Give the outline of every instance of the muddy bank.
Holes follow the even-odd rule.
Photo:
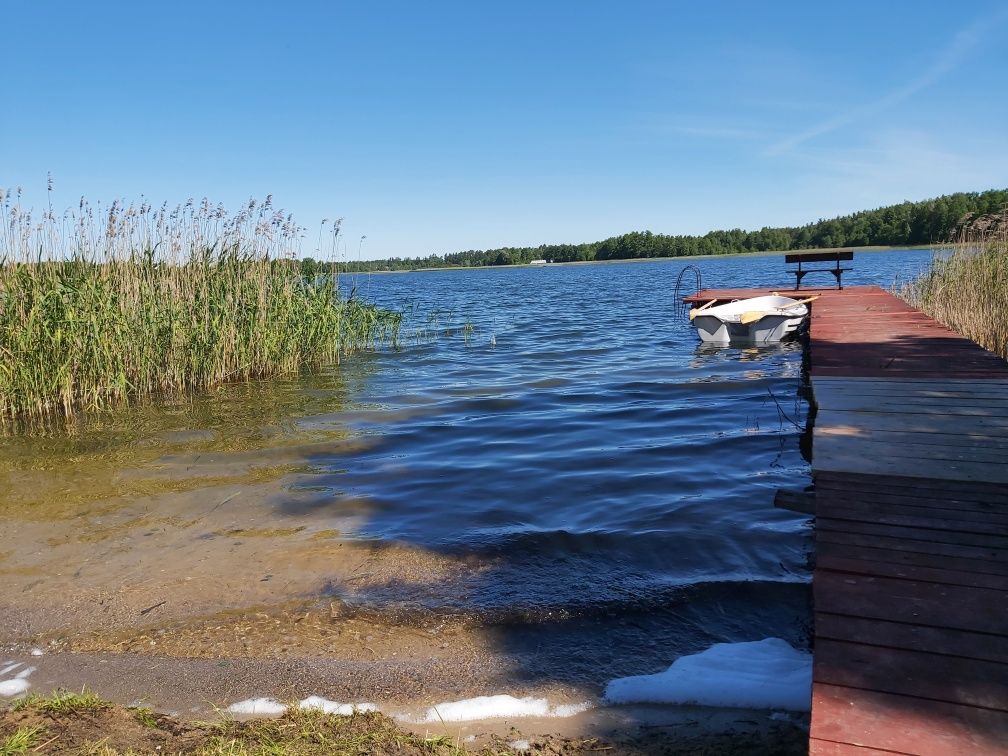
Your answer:
[[[619,753],[803,753],[807,739],[808,714],[779,711],[676,705],[605,705],[591,686],[521,681],[521,661],[491,654],[473,664],[449,655],[439,659],[393,659],[354,661],[325,658],[177,658],[127,653],[48,652],[36,648],[5,654],[0,665],[0,692],[13,707],[59,690],[95,690],[117,705],[115,717],[107,720],[90,716],[81,722],[60,716],[44,722],[51,737],[70,737],[75,744],[94,737],[124,738],[122,747],[145,753],[144,744],[198,754],[212,731],[193,722],[215,721],[250,712],[297,713],[300,701],[341,708],[374,707],[395,721],[396,727],[425,738],[435,736],[480,752],[484,747],[499,750],[511,742],[529,742],[532,752],[560,754],[605,751]],[[128,706],[156,712],[164,734],[144,730],[131,741],[133,722],[120,711]],[[479,718],[479,707],[488,703],[469,698],[474,692],[512,694],[505,703],[492,702],[498,713],[491,718]],[[19,713],[1,718],[8,731],[40,723]],[[476,715],[456,721],[454,711],[463,707]]]
[[[122,707],[89,694],[59,694],[49,697],[32,697],[0,713],[0,752],[64,753],[141,754],[223,754],[284,753],[294,756],[335,753],[369,755],[394,754],[398,756],[525,753],[559,756],[604,752],[622,756],[669,754],[805,754],[807,734],[799,723],[780,720],[765,722],[741,720],[712,729],[712,722],[686,718],[663,722],[644,716],[633,722],[595,722],[596,735],[544,728],[541,722],[529,722],[519,727],[509,723],[453,729],[445,727],[405,728],[381,713],[328,714],[318,710],[293,710],[277,718],[239,721],[229,717],[199,722],[157,713],[146,707]]]

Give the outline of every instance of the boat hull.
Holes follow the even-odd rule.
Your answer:
[[[792,336],[799,328],[805,316],[789,317],[778,315],[771,315],[749,324],[727,322],[713,316],[697,315],[693,322],[703,343],[734,343],[761,344],[778,342]]]
[[[808,313],[808,307],[802,302],[777,295],[734,301],[723,305],[697,310],[693,316],[693,322],[702,341],[706,343],[725,344],[729,343],[764,344],[778,342],[791,336],[799,329]]]

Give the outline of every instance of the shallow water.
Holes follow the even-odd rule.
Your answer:
[[[50,562],[28,548],[0,553],[0,603],[16,603],[14,575],[30,575],[66,591],[79,585],[57,571],[102,547],[88,587],[95,590],[117,578],[126,562],[148,581],[142,556],[158,526],[173,531],[164,552],[208,559],[206,575],[233,572],[241,580],[189,583],[189,612],[214,604],[239,606],[245,579],[250,603],[319,597],[379,618],[430,625],[439,615],[478,623],[501,653],[536,651],[536,667],[520,674],[604,682],[606,676],[650,673],[716,642],[781,637],[801,646],[809,623],[808,519],[772,507],[776,488],[803,488],[811,479],[799,444],[808,406],[802,398],[802,348],[796,343],[760,348],[702,347],[671,296],[677,273],[688,263],[702,268],[704,287],[769,286],[786,281],[780,256],[360,276],[345,282],[380,304],[410,311],[401,347],[355,357],[337,369],[313,376],[227,387],[196,400],[139,407],[83,423],[70,435],[5,439],[0,452],[5,533],[29,532],[17,522],[65,523],[66,540],[50,537]],[[891,284],[924,268],[929,250],[858,254],[845,282]],[[364,551],[366,567],[306,540],[318,535]],[[161,594],[153,592],[136,605],[154,604]]]

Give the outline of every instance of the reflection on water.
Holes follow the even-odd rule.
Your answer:
[[[802,487],[810,480],[798,443],[807,408],[800,398],[802,352],[799,344],[741,348],[701,345],[669,296],[680,262],[373,276],[370,293],[381,305],[410,307],[427,337],[408,340],[402,349],[361,356],[319,375],[230,386],[189,401],[153,403],[85,421],[69,433],[5,439],[0,446],[1,518],[30,541],[30,522],[64,522],[65,539],[52,536],[53,562],[39,561],[33,545],[0,557],[0,573],[55,575],[56,565],[84,558],[78,544],[101,537],[103,565],[91,568],[93,589],[128,568],[141,579],[135,605],[154,604],[169,582],[227,573],[231,580],[201,580],[201,601],[186,592],[188,611],[315,596],[359,612],[422,623],[442,615],[493,625],[501,646],[545,646],[559,657],[586,652],[611,657],[611,672],[633,674],[667,666],[672,648],[691,653],[717,641],[741,641],[776,635],[799,643],[807,613],[809,532],[805,518],[772,507],[775,489]],[[702,260],[706,286],[766,285],[783,280],[781,258]],[[853,277],[887,283],[899,270],[906,276],[929,259],[926,251],[859,256]],[[155,578],[143,558],[157,549],[178,556]],[[82,590],[81,578],[63,577],[58,590]],[[614,641],[634,646],[623,663]],[[14,582],[0,602],[15,604]],[[425,314],[440,309],[434,328]]]

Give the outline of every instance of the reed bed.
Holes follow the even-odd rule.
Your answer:
[[[929,270],[902,288],[898,293],[910,304],[997,354],[1008,359],[1008,249],[1008,214],[986,218],[985,228],[974,227],[963,233],[948,255],[934,258]]]
[[[205,201],[173,207],[114,203],[105,209],[84,202],[61,216],[48,209],[38,219],[20,206],[20,195],[0,192],[4,221],[0,230],[0,423],[7,425],[64,417],[145,397],[201,391],[222,383],[266,377],[337,362],[346,354],[397,339],[401,317],[354,298],[341,298],[335,253],[340,223],[322,224],[332,255],[321,273],[304,278],[297,258],[303,229],[288,215],[273,208],[271,199],[252,201],[235,214]]]

